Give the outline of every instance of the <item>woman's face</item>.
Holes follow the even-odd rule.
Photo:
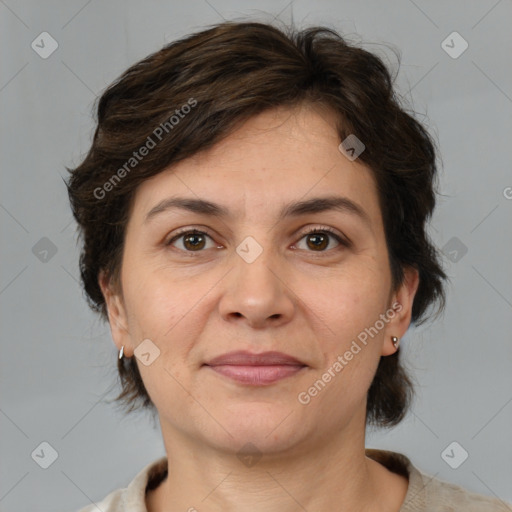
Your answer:
[[[316,444],[329,435],[363,432],[367,393],[381,356],[394,353],[391,336],[401,337],[409,326],[411,305],[417,285],[416,273],[409,272],[402,288],[393,292],[383,225],[375,183],[370,170],[356,160],[352,162],[341,153],[333,119],[328,114],[304,107],[269,111],[253,118],[215,147],[186,160],[144,182],[137,191],[127,228],[121,275],[122,295],[115,295],[102,280],[115,344],[129,357],[135,354],[144,384],[159,413],[164,437],[180,436],[215,448],[237,450],[249,442],[267,453]],[[196,203],[207,201],[226,213],[213,215],[212,208],[189,209],[164,203],[178,198]],[[246,355],[279,352],[287,357],[247,360]],[[247,353],[217,361],[212,360],[234,351]],[[194,229],[202,233],[177,236],[179,231]],[[322,202],[323,198],[338,200],[338,208]],[[314,228],[318,234],[306,234]]]

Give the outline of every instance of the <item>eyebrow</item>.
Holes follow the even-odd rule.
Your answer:
[[[328,196],[324,197],[318,197],[307,200],[294,202],[284,206],[278,217],[278,222],[283,220],[288,217],[298,217],[303,215],[312,214],[329,211],[337,211],[352,214],[358,217],[371,227],[371,221],[367,212],[359,205],[346,197],[338,196]],[[144,221],[146,223],[159,214],[174,209],[180,209],[195,213],[223,219],[232,217],[228,209],[218,204],[202,199],[179,197],[173,197],[161,201],[148,212]]]

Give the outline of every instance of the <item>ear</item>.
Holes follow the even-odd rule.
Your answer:
[[[122,296],[122,294],[106,275],[103,270],[99,272],[98,282],[105,300],[112,337],[118,351],[124,346],[123,352],[126,357],[131,357],[133,354],[133,350],[131,338],[129,334],[126,310]]]
[[[398,290],[393,293],[390,307],[394,314],[391,313],[387,315],[390,319],[386,326],[384,343],[382,349],[381,355],[385,356],[393,354],[397,350],[393,345],[391,337],[395,336],[400,340],[405,334],[411,322],[413,302],[419,285],[419,273],[416,268],[408,267],[404,269],[404,279]]]

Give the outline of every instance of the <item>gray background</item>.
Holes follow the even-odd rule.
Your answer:
[[[75,231],[63,181],[66,166],[75,166],[88,148],[93,130],[91,111],[93,99],[128,66],[172,40],[211,23],[247,16],[270,22],[275,15],[286,22],[293,18],[297,25],[328,24],[394,63],[394,55],[379,43],[391,43],[402,51],[402,64],[397,85],[439,141],[444,164],[441,174],[441,199],[431,227],[432,238],[446,252],[446,269],[451,278],[446,314],[436,322],[409,331],[403,343],[403,353],[417,383],[418,398],[404,423],[390,431],[370,432],[368,446],[402,451],[423,471],[481,493],[512,501],[512,389],[510,340],[512,298],[511,245],[512,180],[510,160],[512,99],[511,36],[512,2],[508,0],[462,1],[280,1],[240,2],[222,0],[156,1],[0,1],[2,73],[0,79],[2,174],[0,221],[2,232],[0,298],[2,328],[0,430],[0,511],[71,511],[98,500],[116,488],[125,486],[144,465],[165,454],[159,430],[145,414],[124,417],[102,398],[115,396],[117,354],[108,329],[88,309],[78,284],[78,253]],[[469,453],[469,458],[455,470],[440,457],[444,449],[455,440]],[[58,452],[58,459],[47,469],[42,469],[30,455],[45,440]],[[457,59],[446,54],[440,43],[456,30],[470,45]],[[43,60],[30,45],[45,30],[58,42],[58,50]]]

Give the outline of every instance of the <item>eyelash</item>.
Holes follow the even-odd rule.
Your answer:
[[[301,234],[299,240],[301,240],[305,237],[311,234],[327,234],[332,237],[342,246],[346,248],[351,246],[351,243],[346,239],[339,235],[331,229],[326,227],[315,227],[309,229]],[[207,231],[203,231],[196,229],[184,228],[174,235],[170,240],[165,243],[166,246],[170,246],[178,239],[186,235],[205,235],[213,240],[213,237]],[[202,251],[181,251],[192,254],[198,252],[204,252]],[[313,252],[323,253],[328,252],[328,250],[324,250],[322,251],[309,251],[307,252]],[[330,250],[335,250],[335,248]]]

